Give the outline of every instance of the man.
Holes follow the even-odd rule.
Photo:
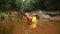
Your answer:
[[[23,17],[26,24],[30,25],[31,23],[32,16],[28,13],[25,13],[25,15]]]

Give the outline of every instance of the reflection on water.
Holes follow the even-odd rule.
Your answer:
[[[26,23],[22,21],[22,23],[20,18],[17,17],[19,16],[15,16],[13,17],[7,17],[5,20],[1,21],[0,22],[0,34],[60,34],[60,23],[57,23],[57,21],[50,21],[49,19],[49,22],[46,18],[46,20],[44,19],[43,21],[43,19],[38,21],[38,23],[37,28],[33,29],[28,30],[30,31],[26,30],[29,28],[24,26],[26,25],[23,23]]]

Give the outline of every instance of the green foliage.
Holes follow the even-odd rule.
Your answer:
[[[36,0],[26,0],[24,3],[24,9],[28,11],[30,11],[36,8],[33,8],[37,6],[33,5],[38,1]]]
[[[3,18],[1,17],[5,18],[6,16],[5,12],[3,11],[4,12],[0,12],[0,18]]]
[[[24,0],[0,0],[0,10],[22,10],[20,9],[25,10],[29,10],[27,11],[39,9],[46,10],[60,10],[60,4],[59,0],[25,0],[25,2],[22,1]]]

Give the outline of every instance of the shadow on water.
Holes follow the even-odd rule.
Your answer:
[[[3,16],[0,20],[0,34],[12,34],[13,32],[13,30],[15,26],[16,21],[18,20],[17,17],[11,17],[3,18]]]

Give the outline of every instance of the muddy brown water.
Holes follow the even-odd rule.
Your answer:
[[[29,28],[27,27],[26,27],[24,23],[26,22],[22,22],[24,21],[20,19],[16,16],[14,17],[9,17],[2,21],[0,21],[0,34],[60,34],[60,23],[55,22],[57,21],[51,21],[53,22],[49,21],[40,20],[36,23],[38,23],[37,27],[35,29],[31,29],[27,30]],[[13,19],[13,20],[12,21],[12,19]]]

